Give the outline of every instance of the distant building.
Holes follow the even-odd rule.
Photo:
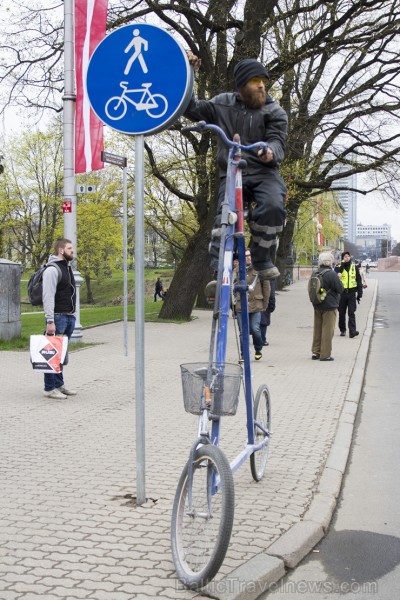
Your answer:
[[[357,185],[357,176],[354,174],[349,176],[337,179],[332,183],[330,190],[335,193],[338,201],[343,208],[343,239],[355,244],[356,240],[357,208],[357,195],[356,191]],[[345,172],[349,170],[349,165],[338,163],[333,166],[329,172],[330,176]],[[326,154],[326,163],[334,160],[334,156],[330,154]]]
[[[343,207],[344,211],[343,220],[344,238],[352,243],[356,243],[357,202],[357,194],[355,191],[357,184],[357,178],[355,174],[338,180],[335,180],[332,184],[331,189],[334,190],[338,197],[340,203]],[[348,169],[347,165],[338,164],[333,167],[330,174],[340,173]],[[340,187],[348,189],[335,189]]]
[[[392,245],[391,230],[391,226],[387,224],[379,225],[364,225],[360,223],[357,226],[357,234],[356,243],[361,252],[362,256],[368,257],[374,260],[377,260],[390,254]]]

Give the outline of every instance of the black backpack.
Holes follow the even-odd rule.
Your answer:
[[[49,266],[53,266],[57,268],[58,274],[58,283],[61,279],[62,275],[60,267],[56,263],[52,263],[41,266],[37,271],[32,274],[29,280],[28,285],[28,296],[30,301],[33,306],[43,306],[43,276],[45,269]]]
[[[323,274],[331,269],[324,269],[320,271],[317,270],[313,272],[308,282],[308,292],[310,301],[314,305],[318,305],[325,300],[327,293],[323,286]]]

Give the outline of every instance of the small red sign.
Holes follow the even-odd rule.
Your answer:
[[[63,201],[62,205],[62,209],[63,213],[72,213],[72,201]]]

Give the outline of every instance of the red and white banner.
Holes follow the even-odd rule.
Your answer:
[[[75,0],[74,20],[75,42],[76,97],[75,132],[75,173],[82,173],[103,168],[104,164],[101,160],[101,152],[103,148],[103,124],[92,111],[86,92],[85,82],[87,70],[90,58],[98,43],[105,37],[108,0]]]

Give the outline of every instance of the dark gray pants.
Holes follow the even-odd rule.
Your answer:
[[[348,290],[344,290],[341,295],[339,306],[339,328],[341,332],[346,332],[346,311],[348,316],[348,324],[349,334],[352,335],[356,332],[356,319],[355,315],[357,307],[356,295],[357,291],[355,288]]]
[[[261,174],[251,175],[243,175],[243,194],[244,202],[248,209],[248,222],[251,234],[250,249],[254,268],[258,271],[272,267],[275,254],[277,241],[277,234],[282,231],[286,215],[284,207],[284,202],[287,191],[282,178],[278,170],[271,168]],[[215,229],[220,227],[222,204],[224,199],[226,183],[226,177],[221,179],[218,195],[218,209],[214,225]],[[210,249],[210,253],[212,261],[212,266],[215,270],[218,264],[219,246],[219,238],[213,238]]]

